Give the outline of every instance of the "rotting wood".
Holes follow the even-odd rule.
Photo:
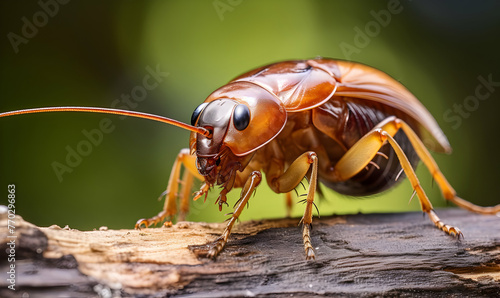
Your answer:
[[[32,295],[84,297],[91,295],[112,296],[126,296],[130,295],[215,297],[232,296],[271,296],[341,294],[385,295],[414,294],[429,295],[433,294],[450,295],[458,294],[500,296],[500,218],[496,216],[483,216],[456,209],[437,210],[444,222],[461,228],[466,238],[458,241],[438,230],[421,213],[367,214],[314,218],[312,239],[317,251],[317,261],[305,261],[298,219],[269,220],[245,222],[237,225],[225,250],[216,261],[196,258],[191,250],[212,240],[223,230],[224,224],[181,222],[169,228],[134,230],[115,230],[81,231],[56,227],[39,228],[16,216],[16,292],[8,291],[6,278],[0,278],[0,297],[21,296],[23,292]],[[7,272],[9,264],[5,254],[7,239],[6,215],[0,221],[1,252],[0,272]]]

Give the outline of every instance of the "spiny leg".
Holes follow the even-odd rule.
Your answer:
[[[181,188],[180,195],[181,202],[180,200],[180,206],[179,210],[178,221],[184,221],[189,211],[190,204],[190,200],[192,193],[192,186],[194,181],[194,177],[190,171],[189,170],[185,170],[181,182],[180,182],[182,186]]]
[[[460,207],[470,211],[482,214],[495,214],[500,213],[500,204],[495,206],[487,207],[478,206],[467,201],[457,196],[455,191],[440,170],[437,164],[418,136],[416,134],[409,125],[402,121],[400,121],[401,128],[405,133],[412,144],[415,150],[420,158],[426,166],[441,190],[443,197]]]
[[[315,191],[317,187],[317,174],[318,160],[316,154],[312,153],[308,155],[308,163],[312,164],[312,168],[311,175],[309,181],[309,189],[306,201],[306,208],[304,214],[302,218],[303,228],[303,239],[304,247],[306,255],[306,259],[315,259],[315,253],[311,242],[310,231],[312,223],[312,213],[314,202],[314,197]]]
[[[309,187],[306,200],[306,206],[303,217],[300,222],[303,224],[303,240],[306,259],[315,259],[315,255],[313,247],[311,243],[310,230],[312,222],[312,214],[314,202],[314,196],[317,186],[317,175],[318,159],[315,152],[310,151],[304,153],[295,160],[285,172],[278,176],[272,177],[268,177],[268,181],[271,188],[278,193],[286,193],[292,191],[301,181],[311,168],[311,174],[309,180]]]
[[[395,151],[405,172],[413,187],[416,192],[421,204],[423,211],[427,213],[432,222],[440,229],[447,233],[447,234],[456,236],[459,238],[464,236],[461,231],[456,227],[451,226],[443,223],[436,214],[433,209],[432,205],[420,184],[418,179],[409,161],[401,148],[391,135],[386,132],[382,132],[382,137],[386,137],[389,142]]]
[[[177,212],[177,199],[179,195],[179,182],[184,183],[182,194],[182,196],[190,196],[188,189],[190,190],[192,185],[192,178],[190,183],[189,181],[189,177],[187,182],[180,181],[181,166],[185,166],[185,173],[184,177],[185,179],[187,174],[193,176],[203,181],[203,177],[197,172],[195,162],[195,156],[191,155],[188,149],[182,149],[177,156],[172,169],[168,182],[166,193],[165,203],[162,211],[155,216],[147,219],[139,219],[134,228],[139,229],[143,226],[148,227],[160,223],[166,218],[173,217]],[[181,200],[185,206],[185,200],[190,199],[182,197]]]
[[[425,193],[408,159],[401,148],[394,139],[393,137],[402,126],[403,121],[394,117],[390,117],[380,123],[364,136],[353,146],[346,153],[335,166],[334,171],[336,181],[344,181],[349,179],[355,175],[365,167],[366,167],[386,141],[390,143],[397,155],[401,165],[418,197],[423,211],[427,213],[432,222],[439,228],[448,234],[460,236],[463,235],[459,229],[442,223],[433,210],[432,205]]]
[[[209,245],[209,249],[207,253],[207,258],[213,258],[217,257],[224,248],[227,243],[231,231],[234,224],[238,219],[242,211],[256,188],[260,183],[262,178],[262,174],[258,171],[251,172],[251,174],[241,192],[240,197],[238,201],[235,209],[231,216],[225,229],[221,235],[213,242]]]

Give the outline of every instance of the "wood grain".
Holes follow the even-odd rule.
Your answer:
[[[422,213],[364,214],[314,218],[312,238],[317,254],[317,261],[305,261],[298,219],[283,219],[245,222],[237,225],[224,252],[216,261],[196,258],[192,251],[212,240],[223,230],[224,224],[181,222],[169,228],[134,230],[114,230],[82,231],[56,227],[40,228],[16,217],[16,293],[8,289],[6,278],[0,278],[0,296],[7,297],[24,295],[53,297],[124,296],[185,296],[200,297],[275,296],[358,295],[463,295],[500,296],[500,217],[476,215],[456,208],[437,211],[445,223],[458,226],[466,237],[459,241],[434,227]],[[9,264],[5,255],[8,233],[5,213],[0,219],[1,253],[0,272],[7,272]]]

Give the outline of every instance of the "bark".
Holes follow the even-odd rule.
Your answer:
[[[146,296],[186,296],[195,297],[278,296],[361,295],[370,296],[387,295],[454,296],[459,295],[500,296],[500,217],[478,215],[456,209],[438,210],[438,214],[445,223],[459,227],[466,237],[459,241],[434,227],[429,220],[420,213],[378,214],[364,214],[314,218],[312,240],[316,250],[316,261],[306,261],[298,219],[283,219],[245,222],[237,225],[228,245],[216,261],[196,258],[192,250],[203,249],[203,244],[215,239],[224,228],[224,224],[181,222],[169,228],[134,230],[115,230],[81,231],[57,227],[39,228],[17,217],[13,234],[8,230],[6,213],[0,216],[1,257],[0,266],[0,297],[21,296],[27,292],[31,297]],[[8,262],[9,242],[15,238],[15,256],[16,292],[8,289],[7,273],[12,262]]]

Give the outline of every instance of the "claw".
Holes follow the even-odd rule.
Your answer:
[[[216,258],[223,249],[224,248],[226,243],[222,237],[219,237],[213,242],[208,246],[210,247],[207,254],[207,258],[214,259]]]
[[[143,227],[141,227],[144,223],[145,228],[149,227],[148,226],[148,220],[144,219],[140,219],[136,222],[135,227],[136,228],[134,229],[139,230]]]
[[[206,258],[210,259],[215,260],[220,253],[224,248],[226,243],[222,235],[215,240],[214,241],[204,245],[199,245],[189,246],[190,250],[199,258]]]
[[[311,243],[310,232],[312,226],[309,224],[304,224],[303,227],[303,240],[306,257],[306,260],[311,260],[315,259],[315,253]]]
[[[307,248],[306,251],[306,260],[315,260],[315,255],[314,250],[311,246],[311,248]]]
[[[205,183],[201,186],[200,190],[194,193],[193,201],[195,201],[200,198],[204,193],[205,195],[204,202],[206,202],[208,194],[208,190],[210,189],[210,185],[206,183]]]
[[[441,227],[442,230],[451,236],[457,237],[459,240],[461,237],[464,238],[463,234],[460,229],[452,226],[446,225],[444,225],[442,229]]]
[[[464,238],[464,236],[460,229],[456,227],[445,224],[439,219],[433,210],[428,211],[429,218],[430,216],[431,221],[435,223],[436,227],[448,234],[448,235],[456,237],[457,237],[459,241],[461,237]]]
[[[447,234],[451,236],[455,236],[459,239],[464,237],[462,232],[461,232],[459,228],[444,224],[440,221],[438,221],[437,223],[436,221],[436,226]]]
[[[167,215],[167,214],[164,210],[157,215],[151,218],[145,219],[139,219],[136,223],[134,228],[140,230],[142,225],[144,225],[146,229],[147,228],[152,225],[155,225],[163,221]]]
[[[135,229],[139,230],[142,229],[142,225],[144,225],[144,228],[147,228],[153,225],[155,225],[161,220],[157,220],[153,218],[149,218],[151,219],[142,219],[138,220],[135,226]]]
[[[211,247],[208,252],[207,254],[207,258],[214,260],[218,255],[219,252],[215,249],[217,248]]]

